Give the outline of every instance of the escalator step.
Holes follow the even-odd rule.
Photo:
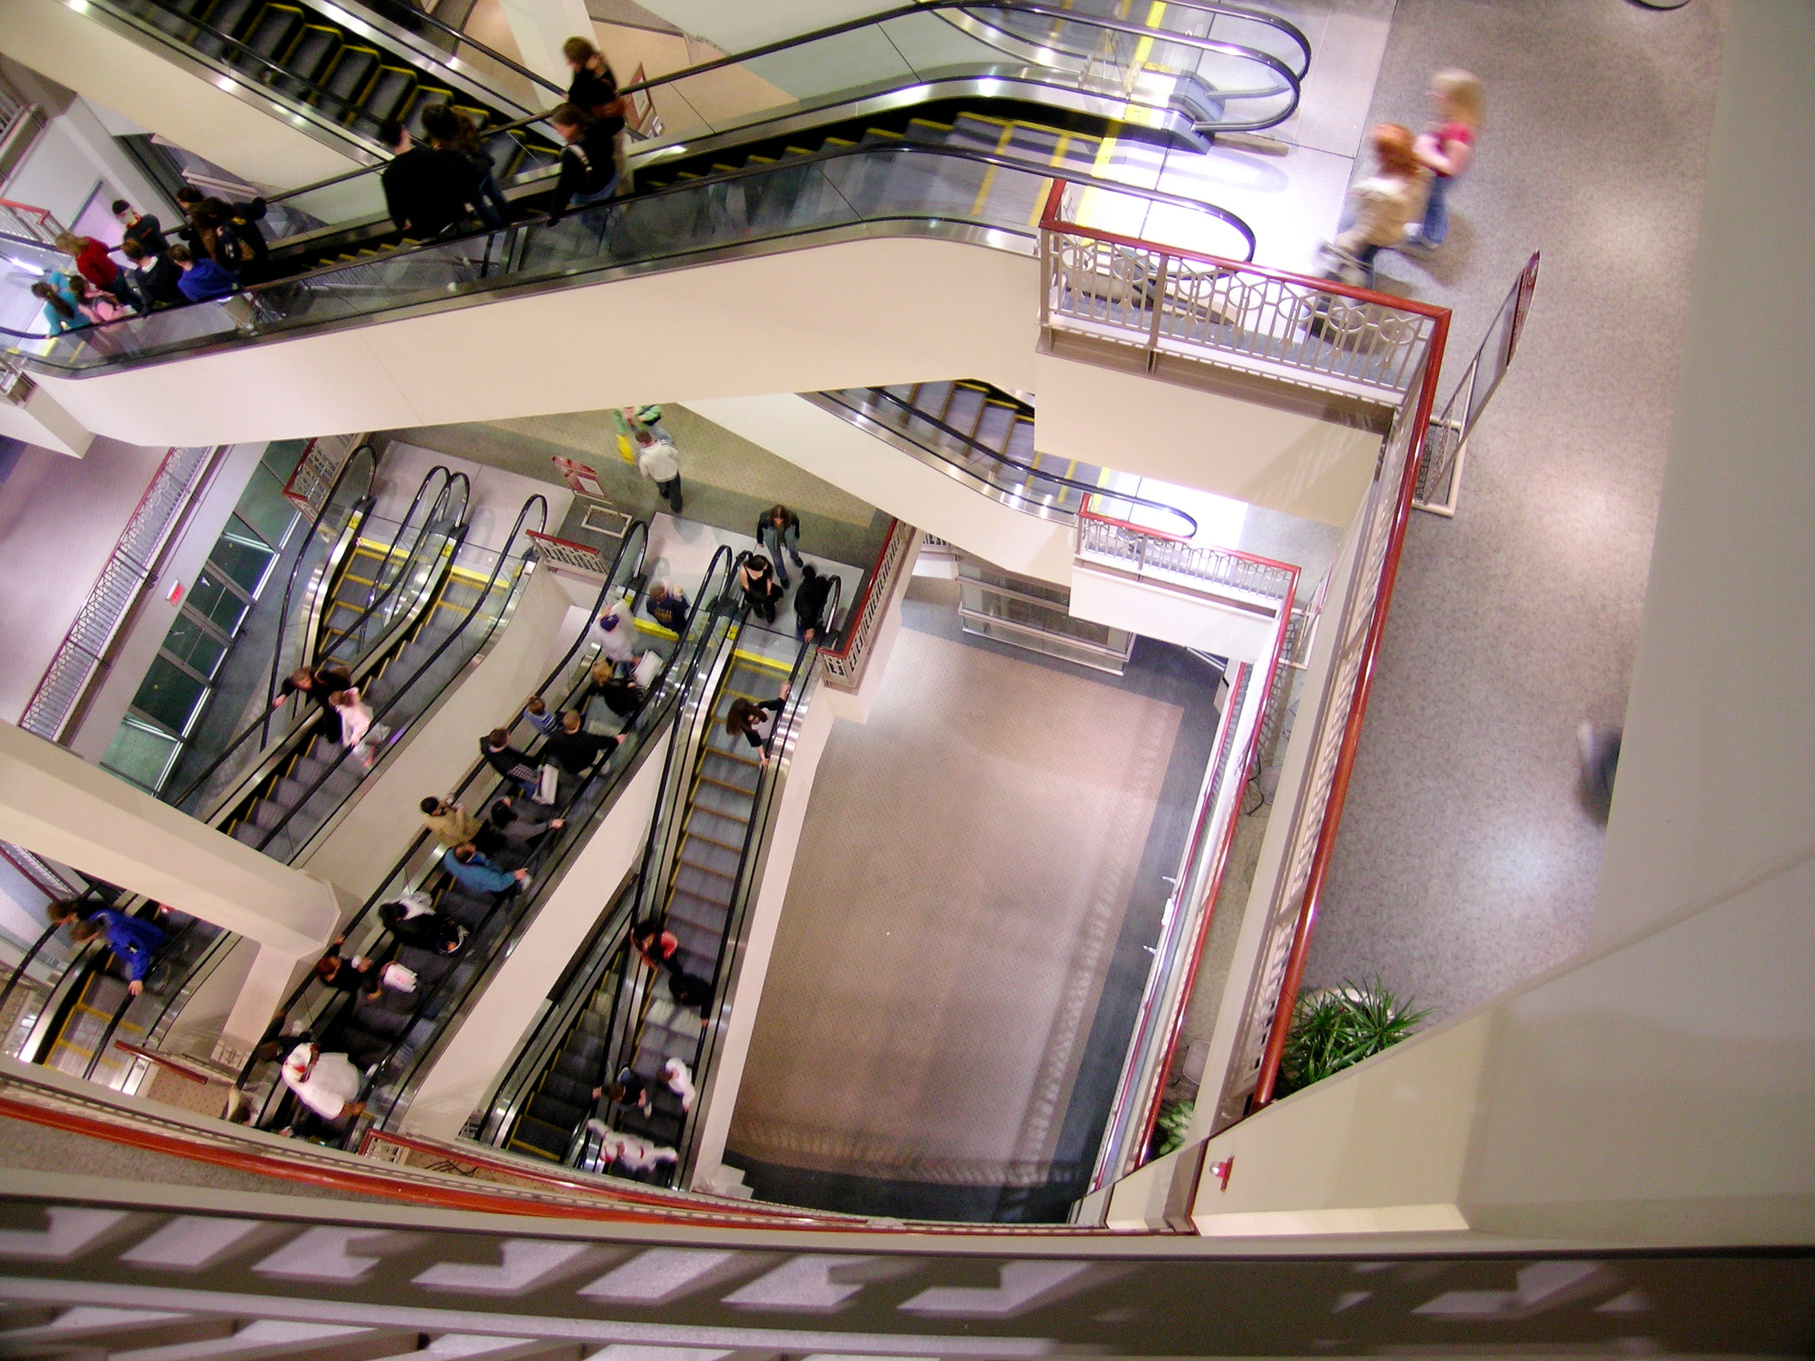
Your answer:
[[[365,112],[378,123],[394,117],[405,108],[416,86],[417,78],[414,72],[406,68],[386,65],[380,67],[377,78],[362,100]]]
[[[560,1101],[543,1090],[532,1100],[527,1112],[529,1117],[558,1128],[564,1128],[570,1132],[587,1118],[588,1110]]]
[[[253,805],[251,821],[256,827],[266,830],[274,829],[291,812],[289,807],[269,799],[260,799]]]
[[[590,1115],[593,1103],[592,1092],[597,1083],[570,1078],[552,1071],[544,1076],[540,1088],[541,1093]]]
[[[526,1116],[518,1121],[506,1147],[539,1155],[558,1161],[565,1157],[571,1138],[571,1131],[564,1131]]]
[[[677,867],[673,882],[676,893],[686,894],[708,903],[728,905],[735,890],[735,880],[728,876],[710,873],[682,863]]]
[[[339,31],[317,24],[306,24],[297,34],[288,51],[279,60],[293,78],[288,80],[281,78],[275,83],[288,94],[301,95],[304,83],[315,83],[328,68],[341,45]]]
[[[710,902],[682,892],[677,892],[671,897],[667,914],[670,921],[683,921],[697,929],[718,935],[722,934],[729,915],[729,908],[719,903]]]
[[[377,75],[381,60],[378,52],[372,48],[343,43],[320,83],[324,91],[334,97],[326,111],[339,115],[346,108],[359,106]]]
[[[233,837],[245,844],[255,846],[263,839],[264,830],[251,823],[243,821],[235,825],[232,832]]]
[[[295,33],[300,30],[305,18],[303,11],[292,6],[267,3],[260,9],[247,31],[244,41],[252,51],[274,62],[289,46]],[[254,74],[263,75],[271,68],[247,60],[244,65]]]
[[[741,857],[739,851],[730,849],[700,837],[688,836],[683,843],[681,851],[681,863],[696,867],[703,871],[728,878],[736,875]]]
[[[548,1075],[579,1085],[584,1084],[588,1091],[598,1085],[602,1074],[603,1048],[593,1055],[564,1050],[557,1058]]]
[[[254,8],[253,0],[217,0],[202,15],[202,21],[218,33],[231,37],[237,36],[238,30],[249,18]],[[193,45],[197,51],[216,57],[229,57],[236,49],[218,37],[205,33],[198,36]]]
[[[706,930],[682,919],[671,917],[667,923],[667,930],[676,936],[683,956],[689,956],[701,963],[684,965],[686,972],[700,978],[710,978],[722,938],[720,933]]]

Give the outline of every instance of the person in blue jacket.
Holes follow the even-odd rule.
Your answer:
[[[482,853],[469,841],[445,851],[442,858],[444,868],[462,888],[473,892],[502,893],[513,891],[528,882],[530,876],[527,870],[506,871]]]
[[[196,258],[187,246],[177,245],[170,249],[167,258],[183,271],[177,282],[177,289],[193,303],[224,298],[236,291],[237,285],[234,276],[208,256]]]
[[[129,992],[136,996],[144,991],[144,980],[158,951],[166,941],[166,933],[154,924],[111,908],[96,908],[83,920],[75,921],[71,927],[71,938],[78,944],[105,936],[109,950],[126,966]]]

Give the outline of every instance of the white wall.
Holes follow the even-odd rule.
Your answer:
[[[362,786],[339,823],[304,865],[359,902],[375,891],[421,826],[420,801],[426,795],[448,793],[478,758],[478,738],[501,723],[514,720],[522,702],[545,677],[551,648],[572,638],[560,636],[572,602],[551,572],[531,571],[512,616],[485,659],[455,680],[444,701],[388,755],[378,772]]]
[[[1118,370],[1044,353],[1035,357],[1038,447],[1043,454],[1152,476],[1339,527],[1347,526],[1371,481],[1380,446],[1380,435],[1162,380],[1132,376]]]
[[[259,186],[296,187],[354,168],[362,162],[307,135],[292,124],[239,99],[153,51],[54,0],[6,0],[0,7],[0,46],[9,56]]]
[[[585,844],[512,953],[468,1013],[429,1073],[404,1118],[406,1132],[439,1139],[453,1139],[488,1090],[554,985],[611,901],[626,873],[640,858],[660,784],[663,763],[674,728],[667,728],[606,817],[594,825]]]
[[[861,16],[897,7],[888,0],[769,0],[757,5],[745,0],[649,0],[644,6],[693,36],[702,37],[726,53],[734,53],[795,36]]]
[[[902,520],[1005,569],[1065,586],[1071,578],[1072,532],[1067,523],[1042,520],[997,502],[794,394],[697,400],[688,405],[702,416]]]
[[[113,663],[91,700],[80,724],[65,743],[86,760],[98,763],[107,750],[126,711],[181,607],[168,598],[173,585],[191,588],[231,516],[267,446],[253,442],[229,450],[204,489],[184,533],[159,577],[149,582],[130,628],[119,644]]]
[[[0,716],[16,723],[167,450],[100,439],[81,462],[43,448],[26,448],[0,487],[0,578],[8,587],[0,593],[0,640],[4,640],[5,664],[0,667]]]
[[[1803,263],[1815,204],[1815,124],[1804,117],[1815,60],[1815,9],[1758,5],[1730,11],[1688,335],[1591,950],[1490,1003],[1271,1107],[1207,1143],[1208,1162],[1234,1157],[1227,1191],[1206,1178],[1194,1208],[1200,1232],[1229,1236],[1399,1231],[1528,1243],[1673,1245],[1806,1243],[1815,1238],[1815,997],[1808,986],[1815,969],[1814,725],[1804,691],[1815,657],[1808,602],[1815,597],[1815,480],[1805,364],[1794,337],[1815,305],[1815,285]]]
[[[1277,629],[1277,617],[1222,605],[1188,591],[1168,589],[1165,585],[1092,569],[1085,563],[1076,563],[1070,579],[1070,613],[1073,617],[1102,623],[1148,637],[1212,653],[1237,662],[1258,663],[1271,652]]]

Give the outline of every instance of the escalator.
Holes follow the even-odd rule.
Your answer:
[[[422,109],[437,102],[457,107],[492,134],[489,145],[497,162],[513,172],[530,159],[544,164],[558,147],[533,128],[496,131],[560,100],[562,89],[516,62],[408,5],[372,7],[321,0],[93,0],[92,15],[184,66],[213,73],[223,88],[238,90],[316,136],[361,159],[372,160],[386,151],[377,136],[382,123],[394,118],[419,136]]]
[[[547,504],[538,494],[524,504],[501,552],[467,548],[462,525],[422,536],[435,550],[422,556],[423,567],[405,587],[425,606],[403,614],[352,668],[356,683],[370,686],[374,720],[401,736],[507,619],[529,555],[527,527],[545,528]],[[108,970],[108,952],[94,949],[68,972],[18,1056],[113,1086],[127,1080],[136,1062],[113,1044],[116,1039],[156,1041],[239,938],[209,923],[141,903],[137,915],[156,918],[169,936],[143,994],[134,998]],[[268,749],[224,797],[212,798],[202,819],[256,848],[290,862],[300,857],[359,787],[367,773],[349,750],[320,742],[310,713]],[[474,560],[455,591],[449,592],[462,550]],[[213,774],[210,770],[177,797],[180,803],[193,799]],[[246,743],[261,725],[254,722],[240,737]]]
[[[664,656],[663,667],[641,709],[627,722],[604,712],[587,727],[600,733],[623,729],[629,739],[587,779],[558,796],[558,811],[567,824],[524,855],[500,850],[493,857],[505,868],[527,868],[533,876],[529,891],[504,895],[475,893],[446,880],[433,841],[424,838],[348,927],[348,939],[371,958],[401,962],[418,974],[418,993],[349,1000],[310,982],[284,1008],[294,1024],[371,1071],[366,1119],[387,1127],[399,1122],[438,1052],[450,1020],[461,1016],[563,878],[569,864],[681,705],[704,655],[702,642],[722,633],[731,554],[721,549],[693,596],[699,606],[680,637],[648,625],[643,642]],[[632,529],[576,641],[538,690],[554,710],[580,706],[590,689],[589,670],[598,653],[590,625],[615,599],[636,599],[647,532],[640,522]],[[409,887],[431,894],[436,910],[467,928],[469,935],[454,957],[435,955],[388,938],[372,909]],[[282,1127],[296,1116],[293,1101],[275,1084],[274,1070],[244,1075],[262,1125]],[[497,775],[482,762],[472,769],[454,798],[482,811],[500,789]],[[514,716],[513,744],[535,756],[537,735],[519,714]]]
[[[734,985],[728,965],[755,896],[784,759],[765,762],[744,738],[727,733],[724,718],[737,699],[761,703],[792,687],[775,725],[771,749],[780,759],[816,685],[817,648],[753,625],[745,616],[727,636],[724,659],[706,676],[686,729],[690,743],[673,751],[632,902],[610,922],[560,988],[545,1022],[524,1044],[477,1137],[531,1157],[668,1185],[687,1168],[698,1100],[685,1102],[669,1083],[669,1063],[678,1060],[698,1090],[705,1090]],[[612,1160],[594,1118],[608,1129],[678,1153],[680,1162],[641,1167]],[[675,938],[675,949],[663,969],[645,963],[627,937],[632,920],[653,921]],[[645,1093],[643,1100],[594,1099],[593,1092],[622,1078]],[[690,981],[677,997],[676,973]],[[837,597],[828,602],[828,618],[836,618]],[[709,1002],[690,994],[705,984]]]
[[[1142,104],[1127,90],[1096,91],[1084,76],[1037,66],[944,80],[935,61],[928,73],[912,68],[877,80],[834,62],[836,90],[802,97],[760,98],[684,138],[664,112],[665,133],[636,151],[637,192],[550,225],[538,219],[452,241],[400,248],[374,171],[356,172],[272,200],[320,227],[275,244],[273,265],[288,274],[223,302],[176,308],[71,332],[55,340],[14,339],[12,347],[29,367],[53,375],[78,376],[157,359],[249,345],[390,315],[472,305],[498,290],[597,283],[605,270],[665,268],[730,248],[741,254],[807,247],[860,227],[869,235],[940,235],[1030,253],[1047,187],[1054,173],[1141,213],[1167,213],[1196,247],[1226,258],[1252,258],[1254,235],[1236,215],[1212,205],[1127,183],[1117,156],[1138,146],[1197,145],[1194,116]],[[713,92],[761,63],[747,53],[641,86],[656,107]],[[798,60],[817,51],[831,62],[856,31],[849,27],[763,51],[760,58]],[[521,173],[506,190],[521,211],[535,212],[549,190],[551,171]],[[928,5],[862,30],[876,40],[893,24],[934,24],[946,35],[974,43]],[[997,0],[994,8],[1024,16],[1049,13],[1029,0]]]
[[[1019,511],[1070,524],[1085,510],[1138,526],[1146,532],[1169,538],[1193,538],[1200,528],[1195,518],[1180,508],[1137,495],[1121,484],[1138,482],[1139,478],[1075,460],[1040,453],[1034,450],[1035,411],[1032,403],[977,380],[961,380],[804,394],[806,400],[942,471],[960,473],[956,480]]]

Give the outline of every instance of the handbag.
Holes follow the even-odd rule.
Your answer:
[[[663,659],[659,654],[652,650],[647,650],[639,658],[633,671],[632,678],[637,686],[647,691],[661,669]]]
[[[415,993],[418,983],[418,975],[406,966],[393,962],[385,966],[382,972],[382,980],[385,986],[402,993]]]
[[[533,796],[535,802],[545,805],[554,805],[558,788],[559,774],[558,768],[552,762],[541,766],[538,776],[537,788]]]

